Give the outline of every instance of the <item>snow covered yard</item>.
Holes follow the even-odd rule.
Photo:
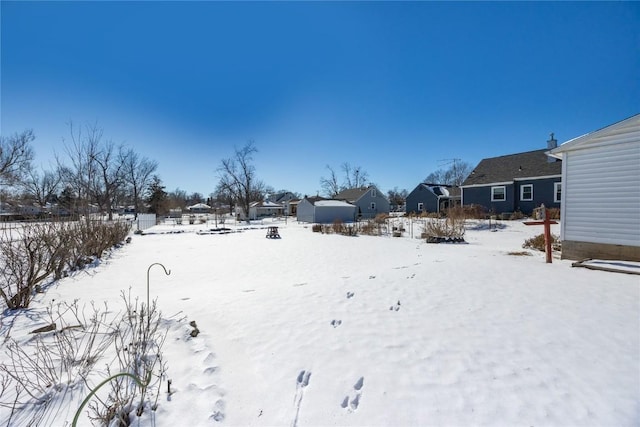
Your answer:
[[[515,256],[526,239],[541,232],[540,227],[526,227],[520,221],[506,222],[496,232],[472,222],[467,229],[466,244],[429,244],[411,237],[350,237],[312,233],[310,225],[279,222],[281,239],[265,239],[265,230],[256,225],[227,234],[197,234],[212,224],[153,227],[97,266],[61,280],[37,296],[27,316],[3,317],[3,335],[25,340],[30,331],[45,324],[44,313],[52,301],[106,302],[115,310],[122,305],[119,291],[128,289],[145,301],[148,266],[159,262],[172,271],[168,277],[156,266],[150,270],[150,292],[171,327],[164,348],[172,394],[164,383],[156,412],[147,411],[134,425],[179,426],[223,425],[244,426],[415,426],[419,425],[630,426],[640,423],[640,276],[573,268],[568,260],[545,264],[544,254],[530,251],[534,256]],[[85,394],[66,399],[67,404],[45,418],[47,425],[68,425]],[[191,338],[189,321],[196,321],[201,334]],[[1,408],[0,419],[7,420],[8,408]],[[80,425],[90,425],[85,416]]]

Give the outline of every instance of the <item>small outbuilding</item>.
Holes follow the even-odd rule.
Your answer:
[[[332,223],[337,220],[341,221],[345,223],[352,222],[356,220],[357,207],[347,202],[338,200],[330,200],[316,197],[302,199],[298,204],[297,209],[297,220],[301,222],[316,223]]]
[[[591,133],[573,139],[550,151],[550,155],[562,160],[561,228],[562,258],[571,259],[613,259],[635,261],[640,261],[640,114],[634,116]]]
[[[251,220],[255,220],[267,217],[278,216],[283,215],[283,207],[281,204],[265,200],[266,201],[255,202],[251,203],[249,209],[249,217]]]
[[[198,203],[187,207],[191,214],[197,214],[210,213],[212,208],[208,205],[204,203]]]

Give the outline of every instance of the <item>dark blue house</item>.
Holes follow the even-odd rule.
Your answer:
[[[560,208],[561,192],[562,162],[547,155],[548,151],[556,147],[557,143],[552,134],[547,149],[538,150],[515,154],[483,159],[462,184],[462,202],[463,206],[476,205],[483,206],[488,213],[500,214],[519,211],[526,215],[530,215],[535,208],[543,204],[548,208]]]
[[[405,209],[406,213],[414,213],[418,214],[425,213],[439,213],[449,208],[460,204],[460,190],[458,187],[436,184],[424,183],[420,183],[415,189],[410,192],[406,199]]]

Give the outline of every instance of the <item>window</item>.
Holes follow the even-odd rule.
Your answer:
[[[417,210],[418,212],[422,212],[424,209],[424,204],[423,202],[419,202],[417,205]]]
[[[375,211],[376,209],[376,204],[375,202],[371,202],[370,206],[370,210]]]
[[[561,202],[561,189],[562,185],[561,182],[558,182],[554,183],[554,202],[559,203]]]
[[[377,190],[373,189],[371,191],[371,197],[373,198],[377,197],[376,191]]]
[[[532,201],[533,199],[533,184],[525,184],[527,185],[522,185],[520,188],[520,200],[523,201]]]
[[[506,199],[506,187],[504,186],[497,186],[495,187],[491,187],[491,201],[505,201]]]

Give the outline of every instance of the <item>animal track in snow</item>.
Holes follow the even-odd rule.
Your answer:
[[[353,387],[354,391],[354,395],[352,399],[349,395],[346,395],[341,404],[341,407],[351,412],[356,410],[359,406],[363,388],[364,384],[364,377],[360,377]]]
[[[331,321],[331,325],[335,328],[336,328],[341,325],[342,321],[340,320],[335,320],[335,319]]]
[[[225,403],[223,400],[219,399],[220,400],[217,400],[214,406],[214,411],[210,418],[212,418],[214,421],[219,422],[223,421],[225,418],[224,409],[225,411]]]
[[[296,381],[296,392],[294,396],[294,400],[295,416],[292,423],[292,427],[297,427],[297,426],[301,404],[304,394],[305,388],[309,385],[311,374],[311,372],[303,370],[298,374]]]
[[[401,304],[399,300],[398,301],[395,305],[390,306],[389,310],[392,311],[399,311],[400,307]]]
[[[371,275],[370,274],[369,279],[374,279],[377,277],[375,275]]]
[[[297,378],[297,385],[303,388],[307,386],[308,386],[311,374],[310,370],[309,372],[302,370],[299,374]]]
[[[347,292],[347,294],[346,295],[348,299],[352,298],[354,296],[354,292]]]
[[[407,279],[410,279],[415,278],[415,274],[414,272],[411,276],[407,276]]]

